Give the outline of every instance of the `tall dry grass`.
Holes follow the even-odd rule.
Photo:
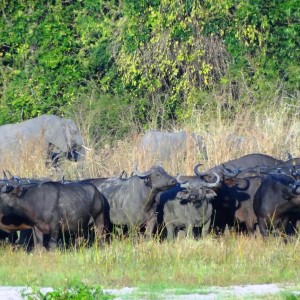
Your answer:
[[[188,123],[174,128],[174,130],[185,130],[189,132],[195,132],[204,137],[207,149],[208,159],[204,160],[202,155],[198,153],[188,140],[186,157],[179,155],[170,161],[161,163],[170,174],[192,174],[194,165],[199,162],[203,163],[203,170],[226,161],[251,153],[262,153],[286,160],[289,152],[295,157],[300,156],[300,120],[297,114],[291,115],[288,107],[283,104],[279,106],[272,106],[267,110],[259,112],[249,109],[242,110],[231,119],[223,119],[217,111],[215,117],[208,121],[201,111],[195,111]],[[93,140],[88,135],[91,119],[82,117],[77,119],[81,131],[84,137],[85,143],[88,149],[83,167],[83,177],[87,178],[94,177],[105,177],[119,175],[124,169],[129,175],[133,171],[135,164],[138,163],[139,169],[144,170],[150,168],[153,164],[158,162],[155,157],[145,156],[139,149],[138,145],[142,134],[137,134],[135,130],[125,139],[116,141],[113,145],[106,143],[104,138],[100,140]],[[9,170],[16,175],[30,177],[50,177],[54,179],[60,179],[62,175],[73,180],[79,178],[77,164],[69,161],[63,161],[59,169],[47,168],[44,162],[44,154],[41,147],[36,144],[26,143],[20,156],[12,152],[2,154],[0,169]]]
[[[200,162],[204,164],[203,169],[207,169],[213,166],[232,159],[251,153],[262,153],[270,155],[280,159],[287,160],[289,152],[295,157],[300,156],[300,120],[298,115],[291,116],[287,107],[283,105],[280,107],[272,107],[267,111],[261,112],[257,112],[249,110],[242,111],[232,119],[227,119],[217,118],[203,122],[201,113],[197,114],[196,111],[188,124],[173,129],[176,130],[186,130],[189,132],[195,132],[204,137],[207,149],[208,159],[204,160],[200,154],[192,147],[188,143],[186,156],[176,157],[170,161],[163,162],[164,167],[172,174],[182,173],[183,174],[192,174],[194,165]],[[85,172],[86,176],[110,176],[118,174],[125,170],[130,174],[133,170],[135,164],[138,163],[139,169],[143,170],[147,169],[158,161],[154,157],[146,156],[140,151],[138,146],[141,136],[137,134],[132,134],[125,139],[117,142],[112,147],[108,144],[101,148],[97,148],[93,143],[86,145],[93,150],[87,152],[87,158],[85,168]]]

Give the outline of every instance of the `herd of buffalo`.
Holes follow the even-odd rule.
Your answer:
[[[279,160],[267,155],[254,153],[218,165],[204,172],[200,170],[201,163],[194,166],[194,176],[177,175],[172,177],[159,165],[155,165],[145,172],[139,172],[136,166],[130,177],[123,173],[118,177],[85,179],[78,181],[48,181],[40,179],[21,178],[4,173],[4,178],[0,180],[0,220],[1,238],[11,242],[27,245],[32,237],[34,246],[44,245],[49,249],[54,249],[65,234],[73,234],[88,237],[95,228],[94,236],[101,244],[109,242],[111,233],[126,230],[140,233],[149,239],[156,233],[161,239],[173,240],[181,229],[188,234],[204,236],[209,233],[222,234],[227,227],[252,234],[256,231],[257,224],[263,237],[267,237],[274,228],[292,234],[296,232],[297,222],[300,216],[300,158],[292,158],[287,161]]]

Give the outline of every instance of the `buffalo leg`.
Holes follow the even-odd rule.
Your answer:
[[[44,246],[43,243],[43,234],[38,228],[34,227],[32,230],[33,239],[34,243],[34,248],[42,247]]]
[[[155,225],[156,225],[156,218],[154,217],[152,217],[147,223],[146,225],[145,236],[147,240],[150,240],[152,237]]]
[[[266,220],[262,217],[258,217],[258,225],[261,233],[264,238],[267,237],[267,227],[265,221]]]
[[[190,224],[188,225],[187,225],[185,230],[186,232],[186,236],[187,238],[191,238],[195,237],[193,235],[193,226],[194,225]]]
[[[252,220],[246,220],[245,222],[248,234],[253,235],[254,233],[254,221]]]
[[[18,241],[18,245],[22,246],[27,251],[31,251],[34,247],[33,233],[33,229],[26,229],[21,231],[20,232],[20,233]]]
[[[105,221],[104,212],[101,212],[95,219],[95,228],[97,236],[99,241],[99,245],[102,247],[104,244],[105,237],[104,236],[104,227]]]
[[[56,248],[57,244],[57,242],[59,234],[59,226],[55,225],[53,225],[50,229],[50,237],[48,245],[49,250],[54,250]]]
[[[175,227],[171,222],[167,224],[166,223],[167,235],[167,239],[170,241],[174,240],[175,234]]]
[[[278,219],[276,223],[275,224],[276,228],[278,228],[278,230],[279,236],[282,231],[285,235],[289,235],[288,234],[287,230],[289,222],[289,217],[283,217],[279,219]]]
[[[211,219],[210,219],[205,223],[203,224],[202,229],[202,233],[201,231],[202,237],[202,238],[206,237],[209,233],[211,225]]]

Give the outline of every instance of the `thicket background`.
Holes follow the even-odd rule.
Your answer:
[[[91,138],[121,138],[133,130],[141,130],[149,128],[165,129],[188,122],[196,114],[204,119],[212,119],[218,116],[227,120],[242,110],[257,111],[272,106],[285,107],[287,115],[299,113],[300,57],[300,0],[258,0],[248,1],[226,0],[207,0],[203,1],[189,0],[55,0],[0,0],[0,125],[21,121],[45,113],[51,113],[63,116],[74,116],[83,122],[89,120],[88,133]]]

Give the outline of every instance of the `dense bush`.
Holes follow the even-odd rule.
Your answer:
[[[129,129],[128,122],[135,121],[142,125],[149,124],[164,127],[166,122],[186,120],[194,110],[220,102],[223,108],[233,107],[237,104],[265,106],[273,97],[264,97],[273,90],[289,94],[285,101],[296,102],[298,97],[292,97],[299,89],[300,75],[299,68],[300,15],[298,0],[279,1],[275,0],[262,1],[210,0],[205,1],[189,0],[147,0],[143,1],[131,0],[110,1],[76,0],[69,1],[61,0],[48,1],[42,0],[3,0],[0,5],[2,15],[0,21],[0,124],[18,121],[46,113],[62,115],[75,111],[84,94],[87,98],[95,92],[98,96],[92,108],[103,113],[93,122],[100,130],[99,134],[109,134],[116,132],[121,135]],[[124,126],[114,121],[120,111],[127,112],[126,106],[130,110]],[[92,107],[84,101],[87,105],[84,110]]]

